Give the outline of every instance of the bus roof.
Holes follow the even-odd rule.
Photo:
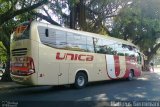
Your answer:
[[[115,38],[108,35],[103,35],[89,32],[77,30],[67,28],[59,26],[46,23],[36,21],[32,21],[32,24],[36,24],[38,26],[49,26],[47,27],[52,28],[65,31],[67,32],[74,33],[81,35],[89,36],[97,38],[106,39],[115,41],[121,43],[133,46],[137,48],[139,48],[137,46],[132,43],[128,41],[126,41],[122,39]]]

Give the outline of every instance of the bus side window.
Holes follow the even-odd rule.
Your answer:
[[[92,37],[87,37],[87,52],[95,52],[94,48],[93,39]]]
[[[115,53],[116,51],[115,55],[124,56],[125,54],[124,55],[124,50],[121,43],[115,43],[115,51],[116,49]]]
[[[104,46],[102,41],[104,41],[102,39],[98,38],[94,38],[95,47],[96,51],[96,53],[101,53],[101,54],[105,53],[105,51]]]
[[[53,31],[53,37],[54,37],[52,41],[54,41],[54,43],[56,47],[57,48],[62,49],[66,49],[67,42],[66,38],[67,40],[66,32],[61,30],[57,30],[56,28],[55,33],[55,35]]]
[[[79,51],[86,52],[87,50],[87,42],[86,44],[87,40],[87,37],[85,36],[73,33],[67,32],[67,49],[70,50],[75,51]]]
[[[114,41],[104,39],[103,42],[105,53],[106,54],[114,55],[115,53],[114,45]]]

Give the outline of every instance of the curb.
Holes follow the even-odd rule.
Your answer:
[[[20,85],[13,82],[8,82],[10,83],[5,82],[7,83],[4,82],[0,82],[0,92],[2,90],[11,89],[23,87],[27,87],[24,85]]]

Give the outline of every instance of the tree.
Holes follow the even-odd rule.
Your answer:
[[[2,43],[1,41],[0,44],[0,63],[3,63],[1,62],[5,63],[7,59],[6,57],[7,55],[6,49]]]
[[[133,1],[132,4],[128,7],[121,9],[117,17],[115,19],[114,17],[114,22],[111,34],[112,34],[112,36],[120,38],[126,40],[130,40],[135,44],[139,46],[141,50],[148,58],[149,59],[145,61],[145,65],[148,66],[149,64],[149,63],[160,47],[160,43],[156,43],[157,39],[160,38],[160,15],[159,8],[160,10],[159,4],[160,6],[160,1],[155,1],[157,0],[152,1],[148,0],[136,0],[138,1]]]
[[[108,26],[107,23],[108,19],[116,16],[117,12],[119,9],[119,7],[124,7],[130,4],[127,3],[132,0],[129,0],[88,0],[60,0],[62,1],[54,0],[50,0],[48,5],[46,7],[48,8],[45,8],[45,6],[41,9],[47,14],[45,15],[40,13],[36,13],[37,16],[47,21],[52,24],[61,25],[68,27],[69,27],[72,29],[77,29],[81,30],[86,31],[97,33],[105,34],[109,33],[107,26]],[[51,17],[51,14],[53,14],[57,16],[60,23],[56,24],[58,23]],[[62,10],[66,10],[65,12]],[[47,11],[51,11],[50,13]]]
[[[88,25],[90,26],[86,26],[87,31],[93,32],[95,33],[106,34],[110,33],[108,29],[109,28],[109,24],[110,20],[116,16],[118,12],[120,7],[122,8],[128,6],[126,5],[130,5],[128,3],[130,0],[102,0],[101,1],[97,0],[89,0],[91,1],[87,4],[86,8],[87,14],[86,16],[88,21],[87,20],[87,25]],[[92,28],[88,30],[87,28]]]
[[[7,60],[6,63],[6,67],[5,72],[2,78],[3,81],[10,81],[10,70],[9,72],[10,64],[10,36],[13,30],[17,25],[19,23],[24,19],[26,20],[27,19],[31,17],[27,16],[29,12],[30,12],[34,9],[35,9],[40,6],[48,2],[47,0],[37,0],[36,2],[33,0],[25,1],[27,0],[13,0],[9,1],[1,0],[0,3],[1,8],[0,9],[0,42],[1,40],[6,50],[6,56]],[[27,11],[28,13],[26,13]],[[22,14],[24,15],[21,15]]]

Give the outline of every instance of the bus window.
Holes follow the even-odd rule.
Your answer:
[[[66,32],[65,31],[57,30],[55,32],[56,38],[55,36],[56,44],[56,48],[60,48],[65,49],[66,47],[66,43],[67,45],[66,40],[67,36],[66,38]]]
[[[115,55],[113,54],[115,54],[114,47],[114,42],[109,40],[105,40],[104,38],[103,43],[103,45],[105,50],[105,54]]]
[[[86,38],[87,40],[86,36],[83,36],[71,33],[67,32],[67,49],[75,51],[81,51],[86,52],[87,51]]]
[[[87,52],[94,52],[94,51],[93,38],[91,37],[87,37]]]
[[[74,42],[75,40],[75,44],[80,50],[85,52],[87,49],[86,42],[86,38],[87,40],[86,36],[76,35],[74,35],[74,40],[75,38]]]
[[[117,43],[115,45],[115,50],[117,51],[117,55],[122,56],[124,56],[124,48],[123,50],[122,45],[123,44]]]
[[[103,39],[95,38],[94,37],[95,48],[97,53],[105,53],[104,46],[102,40]]]
[[[26,39],[29,39],[30,23],[28,22],[24,22],[26,23],[23,23],[19,26],[17,27],[15,33],[14,32],[12,40],[14,41]]]
[[[64,31],[58,30],[57,30],[50,28],[48,30],[49,34],[48,32],[48,38],[46,35],[46,27],[39,26],[38,29],[39,34],[40,38],[40,41],[44,44],[48,46],[50,46],[56,48],[61,48],[65,49],[66,47],[66,33]]]

